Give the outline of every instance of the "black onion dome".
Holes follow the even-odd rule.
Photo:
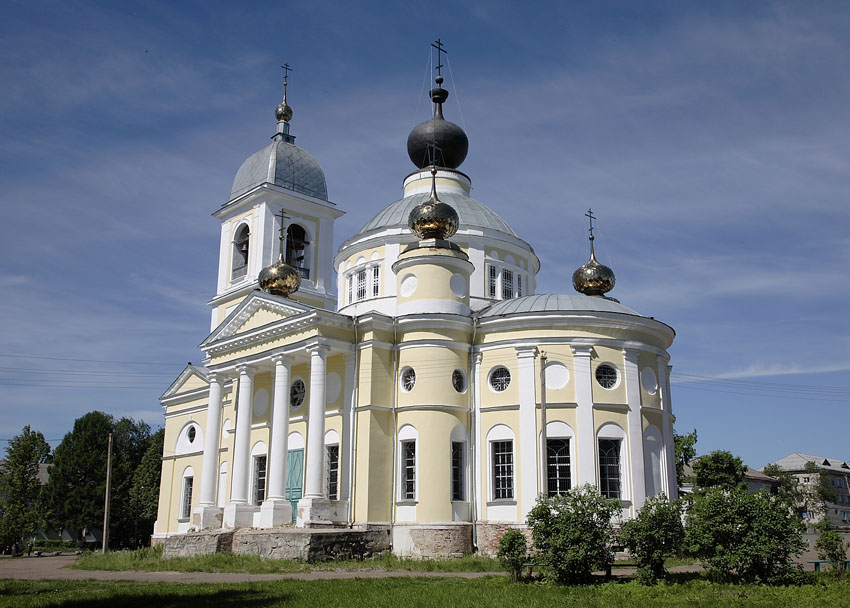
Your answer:
[[[469,143],[467,136],[461,127],[443,118],[442,105],[448,97],[448,92],[440,86],[442,82],[442,77],[437,77],[437,86],[430,91],[430,96],[435,105],[434,117],[430,120],[421,123],[412,130],[408,138],[407,145],[408,153],[411,160],[417,167],[424,168],[432,165],[452,169],[459,167],[467,156]],[[431,147],[435,148],[433,163],[431,157]]]

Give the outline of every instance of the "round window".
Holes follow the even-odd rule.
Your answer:
[[[194,426],[190,426],[188,430],[187,435],[189,443],[193,443],[196,437],[196,429]]]
[[[491,372],[489,381],[492,389],[497,392],[502,392],[506,390],[510,384],[511,380],[511,375],[508,369],[504,367],[497,367]]]
[[[416,379],[416,375],[414,370],[410,367],[406,367],[402,372],[401,377],[401,386],[403,391],[407,392],[411,391],[415,385]]]
[[[595,377],[600,386],[606,389],[612,389],[617,385],[618,379],[618,372],[611,364],[601,364],[596,368]]]
[[[455,369],[452,374],[452,384],[455,390],[459,393],[463,393],[466,389],[466,379],[465,375],[463,371],[459,369]]]
[[[306,386],[302,379],[296,379],[292,384],[290,390],[290,405],[291,409],[298,409],[303,404],[306,393]]]

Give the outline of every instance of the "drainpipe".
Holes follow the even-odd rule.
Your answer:
[[[355,483],[356,465],[356,429],[357,417],[356,412],[359,396],[359,379],[358,366],[359,362],[358,333],[358,316],[354,316],[354,331],[354,380],[352,389],[353,393],[349,415],[349,434],[350,456],[348,465],[349,471],[349,483],[348,496],[349,500],[348,511],[348,518],[349,528],[353,527],[353,510]]]
[[[541,389],[540,393],[541,397],[541,419],[542,427],[541,442],[542,452],[540,464],[540,479],[541,477],[540,493],[548,496],[547,472],[548,458],[547,410],[545,369],[548,359],[545,351],[541,351],[540,362],[541,366],[540,375]]]
[[[473,327],[472,338],[469,353],[469,392],[471,409],[470,424],[470,485],[470,506],[472,525],[472,538],[473,548],[477,553],[478,547],[477,524],[477,510],[478,506],[477,495],[478,488],[476,482],[478,475],[477,438],[479,424],[477,402],[476,398],[478,389],[475,356],[475,343],[477,331],[478,317],[472,317]]]
[[[397,318],[393,316],[393,347],[392,384],[393,388],[392,407],[392,447],[391,480],[390,507],[391,514],[390,525],[390,549],[393,550],[393,533],[396,515],[395,504],[396,478],[397,440],[397,405],[399,349],[397,338]]]

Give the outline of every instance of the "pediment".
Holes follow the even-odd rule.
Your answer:
[[[199,366],[192,365],[188,365],[169,387],[161,397],[163,399],[182,393],[207,388],[209,385],[206,369]]]
[[[248,332],[267,325],[313,311],[314,308],[295,301],[255,291],[248,295],[237,307],[204,341],[201,345],[202,349],[214,342]]]

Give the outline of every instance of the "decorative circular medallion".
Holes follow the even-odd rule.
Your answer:
[[[330,404],[335,402],[339,399],[341,392],[341,379],[339,373],[333,372],[328,374],[326,382],[326,403]]]
[[[464,298],[467,294],[467,284],[466,280],[463,275],[456,273],[452,275],[450,282],[450,289],[456,296],[460,298]]]
[[[401,286],[400,290],[403,297],[411,297],[416,290],[418,285],[418,281],[416,276],[412,274],[409,274],[402,279]]]
[[[570,376],[569,369],[562,362],[551,362],[545,368],[545,380],[546,388],[554,390],[562,389],[569,382]]]
[[[253,403],[253,412],[255,417],[262,417],[268,412],[270,399],[268,391],[264,388],[261,388],[255,393]]]
[[[658,380],[654,371],[650,367],[645,367],[641,372],[641,381],[644,388],[648,394],[653,395],[658,391]]]

